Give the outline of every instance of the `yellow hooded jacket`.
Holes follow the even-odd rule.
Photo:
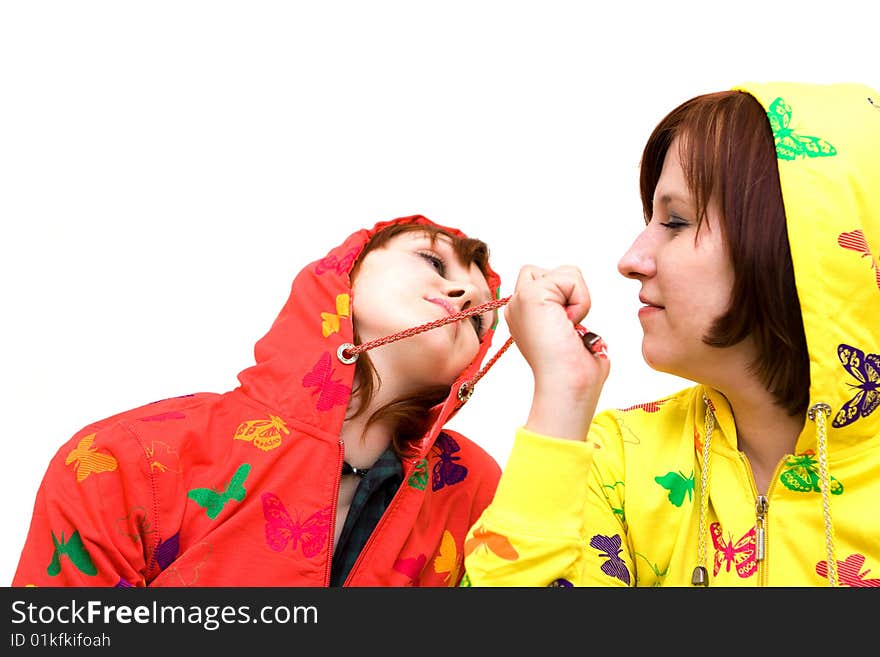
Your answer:
[[[597,414],[586,442],[565,441],[519,429],[494,500],[470,531],[465,546],[466,583],[476,586],[683,586],[692,585],[696,566],[704,566],[707,583],[714,586],[880,586],[880,223],[880,92],[859,84],[812,85],[791,83],[768,83],[737,86],[757,98],[766,109],[776,139],[779,170],[794,268],[810,359],[810,412],[794,452],[778,463],[766,495],[758,494],[748,461],[738,449],[734,419],[726,399],[717,391],[699,384],[661,400]]]

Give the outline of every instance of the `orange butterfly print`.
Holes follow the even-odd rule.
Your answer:
[[[439,574],[447,573],[443,580],[450,587],[455,587],[458,583],[462,565],[463,558],[458,552],[454,537],[450,531],[445,530],[441,541],[439,553],[435,558],[433,564],[435,572]]]
[[[162,441],[152,441],[149,447],[144,448],[145,453],[150,464],[150,471],[156,470],[160,472],[165,472],[170,471],[180,473],[179,457],[177,452],[173,447]]]
[[[117,460],[110,454],[99,453],[96,448],[91,448],[97,433],[92,433],[82,438],[76,447],[66,456],[65,465],[73,463],[77,482],[82,482],[90,475],[104,472],[115,471],[118,466]]]
[[[276,448],[282,444],[283,436],[290,433],[286,423],[279,417],[269,414],[269,420],[251,420],[243,422],[238,426],[232,439],[250,442],[255,446],[264,451],[268,451]]]
[[[717,575],[722,566],[726,566],[726,572],[730,572],[731,566],[734,566],[739,577],[744,578],[750,577],[757,571],[756,548],[756,534],[754,526],[734,544],[728,534],[728,541],[724,540],[721,526],[718,522],[710,524],[710,531],[715,550],[713,575]]]
[[[506,536],[486,530],[481,526],[475,529],[471,538],[465,541],[464,548],[464,554],[468,555],[478,548],[483,547],[501,558],[512,561],[518,559],[518,553]]]
[[[343,293],[336,296],[336,313],[321,312],[322,322],[322,334],[325,338],[334,333],[340,331],[340,319],[350,317],[350,299],[349,295]]]

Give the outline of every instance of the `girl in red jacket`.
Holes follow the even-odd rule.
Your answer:
[[[487,245],[420,216],[411,215],[355,232],[336,248],[303,269],[293,282],[290,296],[268,333],[255,346],[256,363],[239,374],[239,387],[224,393],[198,393],[162,400],[95,422],[76,433],[53,457],[37,494],[32,521],[12,586],[457,586],[462,575],[462,546],[466,533],[493,495],[501,471],[485,450],[443,425],[465,402],[492,339],[499,278],[489,265]],[[489,309],[451,322],[450,317],[489,302]],[[433,322],[431,330],[409,330]]]

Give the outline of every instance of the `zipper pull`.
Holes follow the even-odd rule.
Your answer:
[[[768,509],[769,503],[767,499],[764,495],[758,495],[756,502],[756,561],[763,561],[765,554],[765,517]]]

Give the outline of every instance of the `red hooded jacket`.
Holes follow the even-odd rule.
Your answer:
[[[305,267],[294,280],[289,298],[268,333],[255,345],[255,364],[239,373],[239,387],[225,393],[198,393],[159,401],[95,422],[76,433],[53,457],[37,494],[31,524],[12,586],[327,586],[330,578],[333,535],[343,453],[340,433],[350,396],[355,365],[338,361],[337,347],[352,340],[350,270],[366,243],[379,230],[395,222],[433,223],[419,215],[382,222],[353,234],[324,257]],[[405,478],[346,580],[345,586],[456,586],[461,580],[463,543],[469,528],[492,499],[501,471],[491,456],[461,434],[441,427],[464,403],[457,398],[458,387],[477,373],[495,332],[491,329],[482,340],[478,355],[455,382],[446,401],[434,408],[431,428],[402,461]],[[490,271],[489,288],[497,294],[500,278]],[[460,230],[441,227],[459,236]]]

